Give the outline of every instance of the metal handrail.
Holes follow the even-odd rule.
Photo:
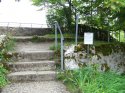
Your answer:
[[[77,13],[76,18],[76,29],[74,30],[76,30],[75,43],[77,46],[78,42],[78,25],[79,15]]]
[[[29,25],[32,25],[30,26],[32,29],[33,25],[40,25],[39,27],[41,28],[43,25],[47,25],[47,24],[38,24],[38,23],[20,23],[20,22],[0,22],[0,23],[7,24],[3,26],[7,26],[8,27],[10,26],[10,24],[19,24],[19,27],[21,27],[21,25],[23,25],[23,24],[29,24]],[[32,26],[32,27],[31,26]]]
[[[58,29],[61,35],[61,70],[64,70],[64,37],[62,33],[61,29],[57,21],[55,24],[55,48],[57,49],[58,44],[57,35],[57,31]]]

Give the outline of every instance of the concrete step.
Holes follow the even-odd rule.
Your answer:
[[[37,42],[35,41],[40,42],[51,42],[55,40],[54,38],[50,38],[42,36],[36,36],[38,37],[32,36],[15,36],[12,38],[18,42],[23,42],[32,41]]]
[[[8,63],[8,67],[9,66],[11,71],[13,72],[26,71],[42,71],[53,70],[51,71],[55,70],[56,66],[55,67],[55,62],[53,61],[38,61],[34,62],[19,62],[13,63],[15,62]]]
[[[9,81],[14,82],[22,82],[35,81],[46,81],[55,80],[56,78],[56,72],[54,71],[23,71],[21,72],[14,72],[9,74],[8,77]]]
[[[49,50],[45,51],[27,51],[18,53],[18,61],[25,61],[23,62],[31,61],[36,60],[34,61],[39,60],[49,60],[54,58],[54,52]]]

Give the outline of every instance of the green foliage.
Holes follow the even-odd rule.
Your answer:
[[[121,31],[121,33],[119,34],[121,34],[120,38],[120,42],[125,42],[125,36],[123,31]]]
[[[73,19],[73,13],[71,7],[71,0],[66,1],[68,0],[48,0],[50,1],[46,0],[32,0],[34,4],[35,5],[39,5],[37,6],[42,5],[43,5],[48,7],[47,20],[48,18],[47,22],[48,22],[50,26],[54,26],[52,25],[56,22],[54,21],[58,21],[61,26],[61,27],[65,27],[69,29],[66,30],[71,31],[73,30],[71,30],[72,28],[72,23],[74,22]],[[68,6],[66,4],[67,2]]]
[[[98,66],[97,65],[93,65],[91,66],[83,67],[83,68],[76,70],[71,71],[67,71],[59,73],[58,78],[59,79],[63,80],[64,84],[66,84],[68,88],[70,88],[71,93],[124,93],[125,91],[125,87],[124,89],[125,83],[125,76],[116,75],[115,73],[111,72],[99,72],[97,69]]]
[[[33,36],[31,41],[34,42],[39,42],[40,41],[40,37],[39,37],[36,35]]]
[[[125,11],[125,0],[32,0],[35,6],[36,5],[44,5],[48,7],[48,15],[47,13],[48,22],[51,26],[54,22],[54,21],[58,21],[60,23],[61,27],[66,27],[68,31],[72,31],[74,30],[72,26],[75,22],[75,17],[76,13],[78,13],[80,14],[79,18],[80,16],[79,22],[80,24],[84,24],[95,27],[99,29],[108,30],[114,30],[112,31],[120,30],[124,30],[125,28],[125,20],[124,18],[125,14],[124,9]],[[75,7],[76,9],[78,11],[75,11]]]
[[[103,44],[99,46],[97,46],[96,45],[95,50],[97,54],[100,53],[101,53],[105,56],[110,55],[112,53],[117,53],[121,52],[125,53],[125,44],[123,43],[112,43],[110,44]]]
[[[13,54],[9,52],[12,52],[10,51],[14,50],[13,46],[14,48],[14,41],[8,36],[6,36],[4,40],[3,41],[2,43],[1,41],[0,48],[0,88],[4,87],[8,82],[7,77],[6,79],[6,75],[8,72],[7,68],[8,70],[8,67],[6,66],[6,62],[10,61],[11,57],[12,59]]]
[[[4,87],[8,82],[7,77],[6,79],[6,75],[8,72],[3,66],[3,64],[0,64],[0,88]]]
[[[111,35],[116,39],[117,39],[117,41],[121,42],[125,42],[124,31],[120,31],[120,37],[119,35],[119,30],[115,35]],[[120,41],[119,39],[120,38]]]
[[[4,40],[0,45],[0,61],[2,62],[6,62],[12,57],[12,53],[8,53],[13,50],[15,49],[13,49],[15,42],[14,44],[14,40],[13,40],[8,36],[5,38],[5,42]]]
[[[74,38],[75,36],[75,34],[68,33],[64,33],[66,34],[63,34],[64,38]],[[46,34],[48,35],[44,35],[44,37],[51,38],[55,38],[55,34]],[[61,34],[57,34],[57,38],[61,38]]]

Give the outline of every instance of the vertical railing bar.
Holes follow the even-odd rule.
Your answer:
[[[19,23],[19,29],[21,27],[21,23]]]
[[[63,50],[63,45],[64,47],[63,41],[64,39],[61,35],[61,69],[63,72],[64,68],[64,56],[63,53],[64,55]]]
[[[110,31],[108,31],[108,44],[110,41]]]
[[[7,31],[9,31],[9,23],[8,21],[7,27]]]
[[[79,15],[76,15],[76,31],[75,42],[77,46],[78,43],[78,23]]]
[[[56,23],[57,29],[59,29],[61,36],[61,69],[63,72],[64,68],[64,50],[63,52],[64,48],[64,41],[63,43],[64,38],[62,32],[58,23],[57,21]]]
[[[31,32],[32,30],[32,22],[31,24]]]
[[[41,25],[41,29],[43,27],[42,23]]]
[[[62,37],[63,37],[62,31],[61,30],[59,24],[57,22],[57,26],[59,30]]]
[[[58,42],[57,37],[57,23],[55,23],[55,47],[57,51],[57,46]]]

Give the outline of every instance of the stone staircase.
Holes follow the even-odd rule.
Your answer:
[[[8,80],[9,78],[10,82],[7,86],[2,89],[2,93],[69,93],[66,89],[66,88],[61,82],[56,80],[56,74],[55,67],[56,69],[55,63],[53,60],[54,56],[54,52],[49,50],[49,48],[53,43],[54,39],[42,37],[40,37],[41,39],[39,43],[31,42],[36,32],[27,31],[27,33],[26,34],[24,30],[22,33],[22,30],[20,31],[17,30],[15,31],[8,31],[13,34],[13,32],[15,33],[14,39],[16,40],[16,44],[15,49],[18,55],[16,58],[14,62],[8,62],[8,66],[9,66],[11,71],[8,75]],[[43,31],[40,31],[41,34],[37,33],[38,35],[42,35]],[[5,34],[9,32],[5,30]],[[0,33],[4,31],[2,30],[0,30]],[[46,31],[44,31],[45,32],[46,34]],[[30,34],[32,35],[29,35]],[[30,36],[27,36],[28,35]]]
[[[8,67],[9,66],[11,71],[13,71],[8,75],[8,79],[12,82],[21,82],[38,81],[46,81],[55,80],[56,76],[55,68],[56,68],[54,60],[53,62],[52,60],[54,56],[54,52],[49,50],[39,49],[40,48],[36,46],[36,47],[31,49],[31,50],[27,50],[26,47],[25,50],[21,51],[18,51],[17,49],[18,59],[17,57],[17,62],[12,62],[8,63]],[[44,42],[42,42],[41,45],[44,46]],[[27,46],[28,49],[30,48],[30,44],[28,48]],[[32,44],[36,44],[34,43],[31,44],[32,47]],[[48,47],[50,46],[46,46],[44,47]],[[26,46],[22,46],[24,47]]]

